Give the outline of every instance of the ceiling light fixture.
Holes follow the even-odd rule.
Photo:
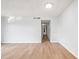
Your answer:
[[[45,6],[45,8],[52,8],[52,4],[51,3],[47,3]]]

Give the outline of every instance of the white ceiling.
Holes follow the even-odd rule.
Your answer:
[[[1,8],[2,12],[1,10],[2,14],[1,12],[2,16],[58,16],[70,3],[74,0],[2,0],[2,6],[1,4],[2,8],[1,6],[2,10]],[[45,8],[45,4],[47,3],[52,3],[53,7],[52,5],[52,8],[48,9]]]

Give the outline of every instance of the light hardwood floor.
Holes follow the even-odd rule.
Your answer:
[[[15,43],[11,44],[13,43],[7,44],[2,44],[2,48],[1,46],[2,52],[2,57],[1,55],[2,59],[78,59],[76,58],[70,53],[61,45],[58,43],[51,43],[48,41],[43,41],[43,43],[30,43],[32,44],[28,43],[17,43],[13,44]],[[45,39],[44,37],[43,39]]]

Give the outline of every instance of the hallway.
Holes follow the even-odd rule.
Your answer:
[[[47,35],[43,35],[42,42],[43,43],[47,41],[49,41],[48,36]]]

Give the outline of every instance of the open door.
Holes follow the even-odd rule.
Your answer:
[[[41,26],[42,32],[41,30],[42,36],[42,42],[49,41],[50,41],[50,20],[42,20],[41,22]]]

